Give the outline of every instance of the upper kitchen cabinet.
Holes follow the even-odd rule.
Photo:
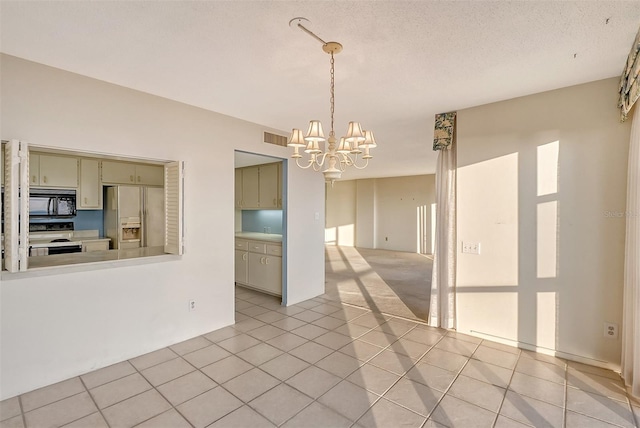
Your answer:
[[[242,170],[240,169],[235,169],[235,207],[237,208],[241,208],[242,206],[243,190],[242,186],[243,182],[242,177]]]
[[[60,156],[34,153],[29,153],[29,164],[30,186],[65,188],[78,188],[78,159],[73,157]]]
[[[259,171],[258,167],[248,167],[242,169],[242,198],[241,207],[244,209],[255,209],[259,208]]]
[[[164,186],[164,171],[163,166],[149,165],[142,165],[124,162],[108,161],[102,161],[102,182],[106,184],[128,184],[153,185]]]
[[[161,186],[164,185],[164,166],[146,165],[136,165],[136,184],[151,185],[157,185]]]
[[[278,164],[274,163],[259,166],[259,205],[261,209],[274,209],[278,208],[278,189],[279,185],[278,174]]]
[[[280,163],[272,163],[256,166],[241,168],[241,187],[236,187],[236,202],[236,206],[242,209],[279,209],[282,207],[281,198],[281,189],[282,185]],[[239,193],[241,189],[241,196]]]
[[[283,190],[283,164],[284,163],[281,162],[277,163],[278,184],[277,189],[277,204],[279,209],[282,209],[282,203],[283,196],[282,198]]]
[[[80,179],[77,209],[85,209],[89,210],[102,209],[103,205],[102,196],[102,188],[100,180],[100,162],[96,159],[80,159]]]

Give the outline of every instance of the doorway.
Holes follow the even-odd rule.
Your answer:
[[[253,293],[259,293],[280,304],[286,304],[286,229],[286,162],[282,159],[259,154],[235,151],[235,183],[234,218],[235,244],[234,253],[236,290],[249,290]],[[242,308],[236,307],[236,316],[242,315]]]

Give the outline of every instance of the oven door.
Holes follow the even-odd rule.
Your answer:
[[[48,249],[48,253],[49,255],[73,253],[82,252],[82,246],[80,245],[75,244],[73,245],[57,246],[49,247]]]

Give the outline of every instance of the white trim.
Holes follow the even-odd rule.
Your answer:
[[[182,255],[184,251],[183,209],[184,167],[183,161],[178,161],[165,164],[164,168],[165,184],[164,188],[165,196],[165,240],[164,251],[169,254]]]
[[[495,336],[490,334],[483,333],[471,330],[473,331],[458,331],[458,332],[487,340],[493,342],[498,343],[517,348],[555,357],[575,362],[586,364],[614,371],[615,372],[620,373],[620,366],[621,365],[605,361],[595,359],[553,349],[541,347],[535,345],[514,340]]]

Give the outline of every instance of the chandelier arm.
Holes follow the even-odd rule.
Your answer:
[[[300,158],[296,158],[296,164],[299,168],[303,169],[307,169],[309,168],[313,165],[313,161],[311,159],[307,160],[307,165],[301,165],[300,162]]]
[[[366,168],[368,166],[369,160],[370,159],[366,159],[366,161],[364,165],[360,166],[358,166],[355,162],[351,165],[357,169],[361,170]]]
[[[351,156],[345,154],[344,156],[348,158],[350,163],[349,166],[352,166],[356,168],[357,169],[363,169],[367,167],[369,162],[369,159],[366,159],[364,165],[360,166],[357,163],[358,159],[358,155],[356,154],[354,158],[351,158]]]
[[[341,152],[342,157],[341,162],[340,161],[342,167],[344,164],[344,169],[341,168],[343,171],[347,169],[345,168],[354,164],[353,160],[348,154],[342,153]]]
[[[317,170],[314,166],[314,170],[319,171],[323,166],[327,157],[330,153],[329,152],[325,152],[320,156],[321,160],[318,160],[318,157],[316,157],[315,163],[317,166]]]

